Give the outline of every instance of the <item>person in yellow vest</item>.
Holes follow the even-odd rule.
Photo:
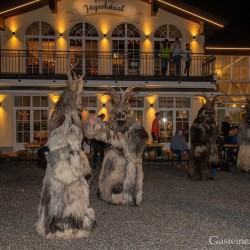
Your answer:
[[[167,40],[169,39],[165,39],[165,40],[162,45],[161,50],[162,66],[162,75],[166,76],[168,70],[168,66],[170,57],[171,50],[169,41]]]

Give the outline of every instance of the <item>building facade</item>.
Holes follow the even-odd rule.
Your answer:
[[[135,86],[136,95],[130,100],[136,119],[143,123],[148,133],[151,134],[151,125],[156,111],[162,112],[161,127],[161,137],[163,142],[169,143],[173,135],[178,128],[183,128],[185,135],[189,140],[189,128],[202,104],[200,95],[204,93],[211,94],[225,91],[233,82],[228,78],[238,76],[238,80],[245,82],[248,92],[249,72],[249,56],[238,57],[230,56],[217,57],[211,54],[204,53],[204,47],[205,35],[203,31],[204,21],[202,16],[196,20],[174,13],[163,8],[153,9],[151,1],[117,0],[64,0],[57,3],[56,15],[46,6],[6,18],[4,24],[4,29],[0,31],[1,40],[0,91],[0,148],[4,150],[15,150],[23,148],[24,143],[37,140],[41,141],[46,139],[49,119],[55,105],[61,93],[67,84],[67,69],[77,62],[75,72],[85,76],[83,122],[86,118],[90,110],[94,110],[96,114],[105,113],[108,120],[107,111],[109,107],[107,92],[107,87],[113,87],[120,91],[131,85]],[[171,47],[178,36],[183,50],[186,43],[190,43],[192,50],[192,61],[189,78],[184,74],[185,60],[185,54],[182,54],[179,75],[175,72],[176,66],[174,60],[170,59],[167,74],[163,76],[162,71],[161,47],[164,40],[168,39]],[[222,120],[225,115],[237,109],[235,119],[236,123],[240,122],[240,110],[242,103],[238,101],[239,108],[234,109],[229,102],[218,107],[218,123]],[[227,81],[231,84],[218,85],[218,81]],[[218,25],[217,21],[203,17],[215,23],[209,25]]]

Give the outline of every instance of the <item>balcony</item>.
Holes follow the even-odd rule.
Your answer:
[[[167,75],[162,75],[161,62],[161,58],[159,54],[149,53],[135,53],[105,52],[89,51],[85,52],[73,51],[55,51],[33,50],[0,50],[0,79],[18,80],[21,81],[25,79],[49,79],[54,81],[67,79],[67,70],[73,63],[79,62],[74,71],[79,75],[85,75],[85,82],[104,81],[137,81],[147,83],[151,81],[156,82],[205,82],[209,83],[214,82],[213,76],[215,64],[215,57],[203,54],[193,54],[189,77],[183,74],[183,70],[185,66],[184,56],[182,56],[181,65],[182,72],[178,75],[175,74],[175,65],[173,60],[170,60]]]

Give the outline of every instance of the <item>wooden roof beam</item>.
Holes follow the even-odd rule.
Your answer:
[[[5,20],[4,19],[0,17],[0,30],[5,30]]]
[[[158,1],[159,0],[151,0],[151,16],[156,16],[156,15],[158,11],[159,6]]]

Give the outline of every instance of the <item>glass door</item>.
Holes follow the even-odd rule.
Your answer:
[[[14,151],[22,149],[24,144],[30,142],[37,142],[46,141],[48,135],[47,130],[48,132],[49,108],[49,100],[48,96],[14,96],[14,119],[13,117],[14,124],[13,143]]]

